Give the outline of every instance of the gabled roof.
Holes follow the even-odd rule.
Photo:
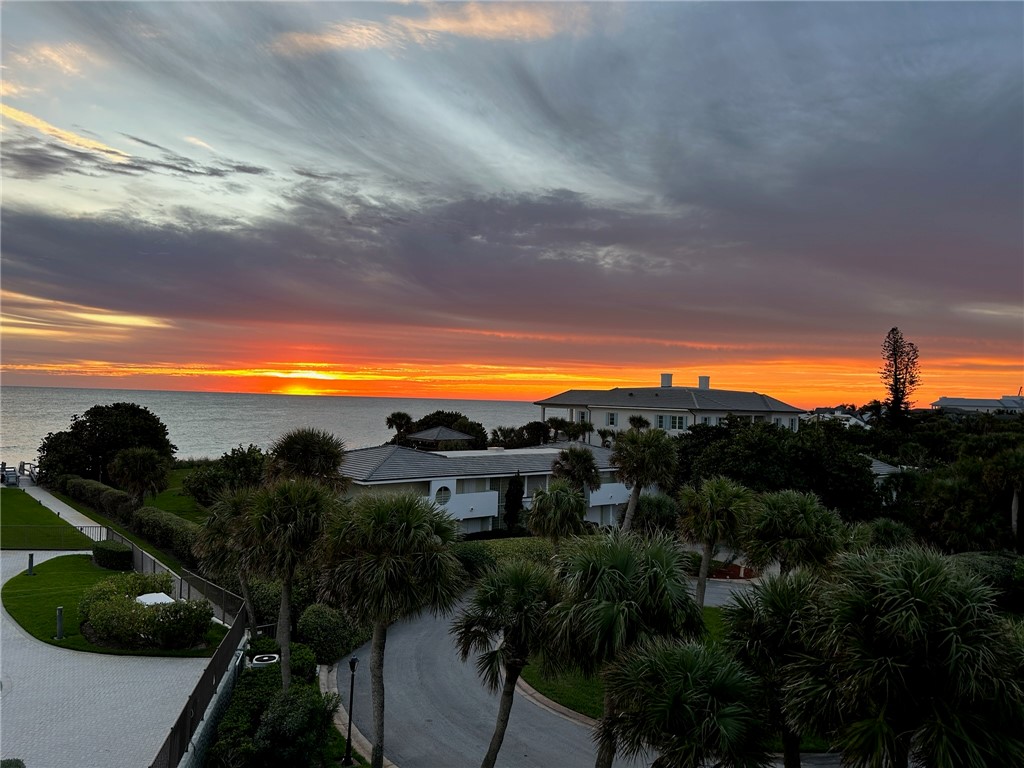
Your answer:
[[[550,474],[552,463],[560,451],[572,445],[588,448],[594,455],[599,470],[606,471],[612,469],[610,449],[576,442],[561,442],[532,448],[497,450],[432,452],[392,445],[346,451],[342,472],[347,477],[359,483],[395,482],[421,480],[442,477],[493,477],[514,475],[518,471],[524,475]]]
[[[469,441],[474,439],[473,436],[442,426],[432,428],[407,435],[406,439],[417,441],[437,442],[444,441]]]
[[[743,413],[783,412],[788,413],[803,413],[804,409],[792,406],[769,396],[754,392],[684,387],[640,387],[636,388],[616,388],[609,390],[571,390],[534,403],[536,405],[569,408],[620,407],[641,410],[680,410]]]
[[[930,405],[936,408],[979,408],[1013,410],[1024,410],[1024,397],[1008,395],[997,399],[993,398],[959,398],[941,397]]]

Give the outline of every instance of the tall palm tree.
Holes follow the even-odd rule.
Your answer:
[[[768,703],[768,723],[781,734],[785,768],[801,768],[800,752],[801,734],[793,729],[782,713],[783,693],[786,665],[798,659],[801,654],[810,652],[805,641],[806,631],[815,608],[818,580],[809,571],[798,571],[770,576],[755,584],[751,590],[735,593],[732,600],[721,609],[726,631],[726,644],[736,658],[757,674],[763,683],[763,691]]]
[[[253,497],[249,521],[252,528],[250,535],[258,545],[248,557],[260,559],[256,565],[266,574],[281,580],[282,585],[277,637],[282,653],[281,668],[283,690],[288,691],[290,680],[291,601],[293,583],[298,566],[311,558],[329,522],[339,513],[340,505],[334,491],[317,481],[305,476],[258,490]]]
[[[677,463],[677,452],[672,440],[665,431],[660,429],[646,430],[630,429],[618,435],[613,450],[611,461],[617,468],[617,474],[621,481],[632,486],[622,526],[623,530],[628,532],[632,527],[634,513],[642,490],[649,486],[668,487],[672,482]]]
[[[629,416],[628,421],[631,429],[638,430],[642,430],[650,428],[651,424],[650,420],[639,414],[633,414]]]
[[[268,454],[267,473],[270,482],[285,478],[303,477],[314,480],[337,491],[343,490],[347,481],[340,473],[344,461],[345,445],[341,439],[327,431],[315,428],[298,428],[285,433],[274,442]]]
[[[760,768],[770,763],[758,681],[720,646],[658,637],[627,651],[605,673],[607,696],[617,713],[616,719],[601,721],[602,738],[617,742],[626,756],[635,757],[647,750],[660,754],[653,764],[657,768],[702,768],[710,765],[733,768]]]
[[[575,488],[566,480],[555,480],[545,489],[538,489],[534,492],[533,501],[527,517],[527,526],[534,535],[546,537],[552,540],[555,556],[559,551],[559,543],[561,539],[575,535],[580,535],[585,531],[584,518],[586,511],[586,503],[582,491]]]
[[[451,546],[457,539],[458,523],[431,503],[415,493],[392,494],[368,493],[356,497],[342,513],[325,539],[323,584],[326,595],[348,607],[355,617],[373,628],[370,666],[374,724],[374,740],[371,765],[375,768],[383,767],[385,695],[383,670],[387,630],[391,623],[427,609],[436,614],[450,612],[462,592],[465,574]]]
[[[753,504],[752,512],[741,536],[748,563],[755,568],[762,569],[777,561],[781,572],[786,573],[796,567],[820,567],[841,549],[846,535],[846,528],[837,513],[824,507],[815,494],[787,490],[761,494]]]
[[[224,488],[209,507],[209,514],[200,530],[193,550],[204,573],[214,578],[237,580],[244,602],[249,628],[256,629],[256,617],[249,586],[251,575],[258,570],[255,564],[260,561],[259,548],[260,542],[254,540],[252,526],[250,520],[255,490],[250,488],[230,489]]]
[[[648,539],[619,531],[607,535],[582,538],[558,561],[558,572],[563,585],[564,597],[551,610],[550,656],[589,675],[597,674],[629,648],[644,640],[660,637],[698,637],[704,630],[702,614],[689,594],[689,581],[685,571],[686,555],[672,537],[659,534]],[[617,718],[617,708],[606,690],[602,720],[606,725],[600,734],[596,768],[610,768],[616,752],[615,732],[607,727]]]
[[[116,454],[109,468],[111,478],[131,496],[136,507],[142,507],[146,494],[156,495],[168,487],[169,461],[155,449],[144,447],[125,448]]]
[[[732,544],[736,542],[754,498],[754,493],[742,485],[722,476],[716,476],[703,481],[699,489],[689,486],[683,488],[679,496],[681,508],[679,523],[680,533],[685,540],[702,545],[702,552],[696,590],[696,600],[698,605],[703,608],[710,564],[718,543]]]
[[[915,547],[840,555],[830,579],[824,583],[807,636],[812,653],[803,654],[788,667],[783,708],[785,716],[799,727],[831,733],[834,745],[842,752],[844,764],[905,768],[912,763],[938,768],[979,768],[996,765],[1024,765],[1024,736],[1019,725],[1024,721],[1024,629],[998,611],[995,592],[978,578],[939,553]]]
[[[592,451],[585,447],[573,445],[561,450],[552,463],[552,475],[556,478],[565,479],[582,492],[586,490],[593,492],[598,490],[601,485],[600,473]]]
[[[409,431],[413,425],[414,421],[411,415],[405,412],[399,411],[395,411],[386,418],[386,428],[393,429],[397,432],[393,441],[397,444],[401,444],[405,436]]]
[[[491,692],[502,689],[495,729],[480,768],[493,768],[509,721],[517,681],[532,656],[543,648],[548,610],[558,601],[559,589],[553,573],[548,566],[525,560],[512,560],[500,564],[481,579],[473,595],[450,628],[464,662],[471,653],[477,653],[477,670]]]

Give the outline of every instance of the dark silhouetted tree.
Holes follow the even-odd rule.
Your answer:
[[[880,374],[889,395],[884,402],[887,409],[887,418],[892,426],[902,426],[912,403],[909,398],[920,382],[920,376],[918,359],[919,353],[916,344],[906,340],[898,327],[893,327],[888,333],[882,345],[881,353],[883,364]]]

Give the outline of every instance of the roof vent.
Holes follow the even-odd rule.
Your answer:
[[[698,388],[704,390],[708,390],[710,387],[710,376],[698,376]]]
[[[668,388],[672,387],[672,373],[661,373],[661,388]]]

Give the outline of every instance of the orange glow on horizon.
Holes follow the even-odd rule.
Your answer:
[[[616,368],[598,365],[559,365],[558,369],[536,366],[505,367],[487,364],[423,365],[370,364],[352,365],[304,362],[270,362],[257,367],[218,367],[207,364],[128,364],[81,360],[47,364],[4,364],[5,384],[13,385],[230,392],[316,396],[350,396],[506,400],[532,402],[572,389],[599,389],[659,386],[661,372],[672,372],[674,386],[696,386],[698,375],[710,375],[712,388],[760,392],[804,409],[852,402],[858,405],[886,397],[875,359],[797,359],[685,366],[668,365],[658,368]],[[922,364],[922,384],[912,398],[917,407],[926,407],[941,396],[993,398],[1016,393],[1024,380],[1024,370],[1019,361],[996,358],[951,358]]]

